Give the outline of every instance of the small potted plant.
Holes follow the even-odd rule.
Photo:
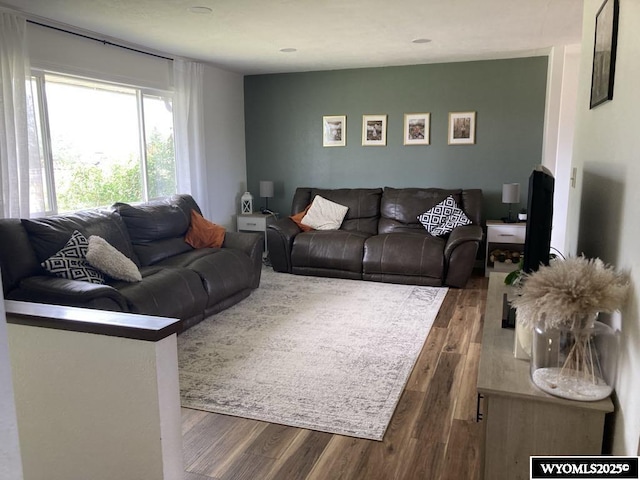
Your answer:
[[[527,219],[527,210],[524,208],[522,208],[518,214],[518,220],[522,222],[526,221]]]

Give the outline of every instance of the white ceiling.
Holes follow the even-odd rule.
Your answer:
[[[551,46],[581,43],[583,0],[249,0],[0,0],[1,4],[34,16],[97,33],[103,39],[117,39],[158,52],[208,62],[232,71],[249,74],[386,66],[514,57],[545,54]],[[206,6],[213,11],[209,14],[196,14],[189,11],[191,6]],[[411,43],[415,38],[428,38],[432,42],[419,44]],[[281,53],[282,48],[296,48],[296,53]]]

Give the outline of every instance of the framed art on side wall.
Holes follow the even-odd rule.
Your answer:
[[[387,115],[363,115],[362,146],[386,146]]]
[[[590,109],[613,98],[613,89],[616,54],[619,10],[619,0],[605,0],[601,7],[596,15],[595,35],[592,72],[592,79],[590,101]]]
[[[346,116],[323,116],[323,147],[346,146]]]
[[[430,145],[430,113],[413,113],[413,114],[404,114],[404,136],[403,145]]]
[[[448,145],[469,145],[475,143],[475,134],[476,112],[450,112],[449,115],[448,140]]]

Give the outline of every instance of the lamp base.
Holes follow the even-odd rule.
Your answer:
[[[501,220],[505,223],[518,223],[518,220],[516,218],[504,217]]]

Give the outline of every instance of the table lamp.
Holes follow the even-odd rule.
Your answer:
[[[268,206],[268,198],[274,197],[274,185],[273,181],[260,181],[259,187],[260,191],[260,197],[265,197],[265,208],[262,209],[262,213],[270,213]]]
[[[520,183],[511,183],[509,184],[503,184],[502,191],[502,203],[506,203],[509,205],[508,216],[501,219],[506,223],[515,223],[518,221],[512,217],[511,205],[520,202]]]

